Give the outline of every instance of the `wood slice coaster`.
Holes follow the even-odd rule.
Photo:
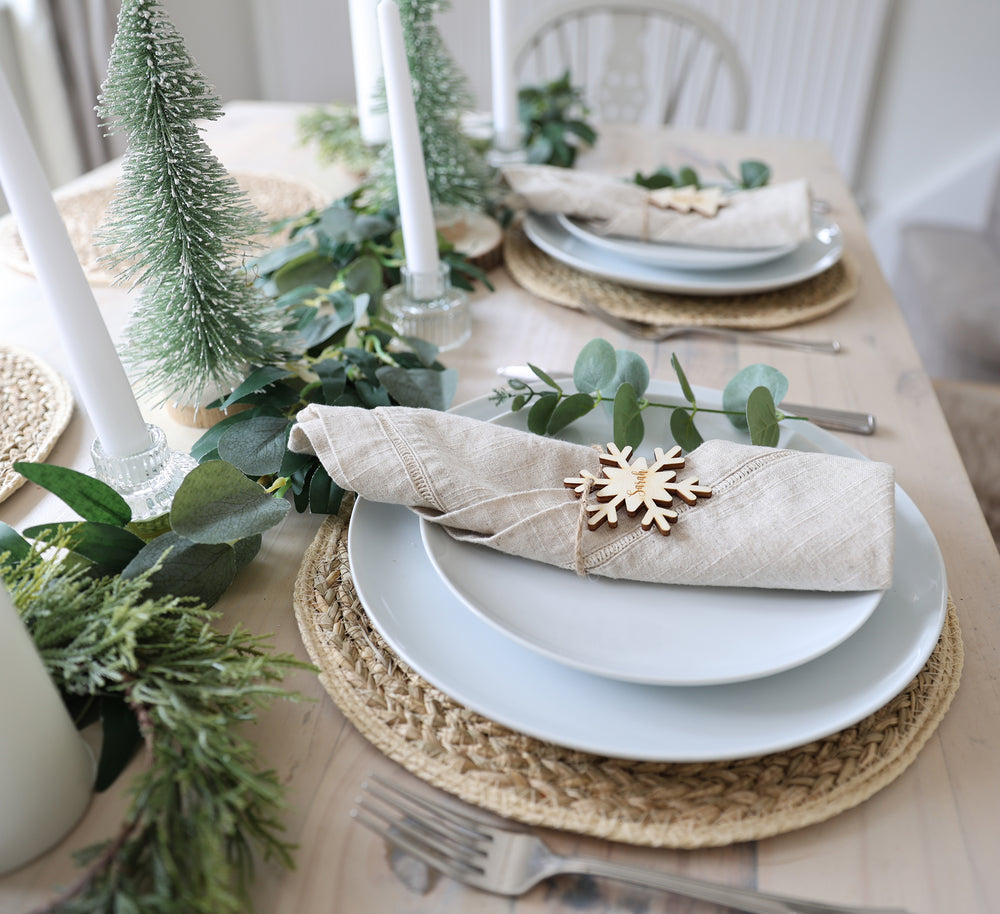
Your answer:
[[[12,468],[14,463],[20,461],[38,462],[45,459],[70,421],[74,404],[70,388],[65,380],[41,360],[27,351],[11,346],[0,346],[0,501],[4,500],[27,480]]]
[[[69,233],[72,244],[89,282],[93,285],[111,285],[116,277],[100,259],[112,250],[95,242],[94,233],[102,226],[117,184],[110,183],[56,195],[57,206]],[[326,194],[312,185],[279,174],[249,173],[233,173],[234,178],[256,208],[270,221],[297,216],[313,208],[321,208],[329,203]],[[0,262],[11,268],[30,275],[34,273],[13,218],[9,215],[0,220]],[[273,245],[273,239],[259,238],[261,248]]]
[[[841,261],[815,277],[785,288],[751,294],[724,296],[697,296],[639,290],[580,272],[551,257],[535,246],[519,228],[512,227],[506,232],[503,255],[507,270],[515,281],[528,291],[550,302],[577,309],[581,298],[587,297],[612,314],[654,325],[710,326],[764,330],[800,324],[829,314],[854,299],[858,288],[857,268],[846,254]]]
[[[680,764],[619,760],[572,750],[515,732],[464,707],[428,683],[397,658],[370,623],[353,587],[347,552],[347,534],[352,500],[347,498],[341,512],[324,523],[305,556],[296,581],[294,603],[300,633],[323,684],[341,711],[375,747],[422,779],[473,804],[527,824],[557,828],[633,844],[680,848],[708,847],[764,838],[825,820],[865,800],[905,771],[940,722],[957,688],[964,653],[955,608],[950,602],[942,637],[924,668],[896,698],[858,724],[828,737],[788,751],[726,762]]]

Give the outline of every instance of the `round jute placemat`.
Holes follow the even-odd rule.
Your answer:
[[[641,845],[682,848],[709,847],[763,838],[819,822],[861,802],[893,780],[910,764],[942,718],[959,684],[963,653],[956,612],[951,602],[940,641],[924,668],[898,697],[853,727],[787,752],[726,762],[675,764],[620,760],[583,753],[522,735],[465,708],[425,681],[396,656],[370,624],[353,587],[346,547],[351,502],[347,499],[340,513],[326,520],[305,555],[295,586],[295,611],[301,635],[324,686],[342,712],[373,745],[420,778],[471,803],[516,820]]]
[[[117,185],[113,182],[56,196],[56,202],[88,281],[93,285],[110,285],[116,276],[99,260],[112,249],[95,243],[94,233],[104,221]],[[321,190],[310,184],[282,175],[249,172],[232,174],[234,178],[256,208],[271,222],[299,215],[312,208],[324,207],[329,201]],[[0,262],[11,268],[30,275],[34,273],[13,217],[7,216],[0,220]],[[267,238],[260,238],[262,248],[268,243]]]
[[[74,404],[70,387],[64,379],[35,355],[16,347],[4,345],[0,347],[0,501],[4,500],[27,480],[12,468],[15,462],[44,460],[70,421]]]
[[[537,248],[516,225],[505,233],[504,262],[512,278],[526,290],[550,302],[577,309],[581,298],[586,297],[613,314],[655,325],[711,326],[761,330],[784,327],[811,321],[842,307],[857,294],[858,274],[853,261],[845,255],[838,263],[815,277],[782,289],[741,295],[717,296],[700,296],[655,292],[636,289],[580,272],[560,262]]]

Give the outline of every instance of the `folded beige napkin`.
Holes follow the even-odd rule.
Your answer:
[[[720,440],[708,441],[687,456],[678,478],[694,476],[713,493],[690,506],[674,500],[678,516],[669,536],[641,529],[639,518],[620,512],[617,530],[605,524],[594,531],[581,524],[580,502],[563,482],[585,470],[600,478],[599,450],[443,412],[397,407],[373,409],[311,405],[299,413],[289,441],[291,450],[316,454],[337,484],[370,500],[405,505],[425,519],[443,525],[453,537],[562,567],[611,577],[667,583],[838,591],[887,589],[891,584],[894,548],[894,471],[890,465],[829,455],[748,446]]]
[[[562,214],[586,220],[589,228],[602,234],[652,241],[716,247],[757,248],[798,244],[811,237],[811,200],[807,181],[797,180],[726,195],[729,202],[710,218],[695,212],[684,213],[655,206],[647,189],[615,177],[544,165],[516,165],[503,168],[503,176],[515,194],[514,202],[537,212]]]

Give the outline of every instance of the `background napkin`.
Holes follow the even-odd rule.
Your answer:
[[[799,180],[728,194],[729,203],[712,217],[660,208],[649,203],[649,193],[645,188],[615,177],[544,165],[516,165],[503,168],[503,175],[517,198],[515,202],[532,210],[545,213],[560,213],[586,220],[589,228],[600,233],[644,240],[719,247],[758,248],[800,243],[811,237],[811,201],[807,181]]]
[[[894,547],[894,471],[889,465],[822,454],[753,447],[714,439],[689,454],[678,478],[694,476],[714,489],[711,498],[677,508],[680,517],[669,536],[640,529],[639,520],[620,513],[618,528],[582,531],[583,565],[589,572],[611,577],[667,583],[840,591],[886,589],[891,585]],[[310,405],[299,413],[289,441],[292,451],[315,453],[336,483],[371,500],[406,505],[426,519],[444,525],[453,537],[569,569],[574,569],[580,502],[562,482],[586,469],[601,476],[597,450],[443,412],[395,407],[368,409]]]

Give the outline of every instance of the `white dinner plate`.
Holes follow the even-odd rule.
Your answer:
[[[779,246],[746,249],[726,247],[712,247],[677,243],[649,242],[617,236],[598,234],[584,221],[575,219],[562,214],[556,214],[556,220],[562,228],[591,246],[605,250],[614,255],[640,261],[655,266],[678,270],[725,270],[762,264],[776,259],[794,250],[799,245],[795,242]]]
[[[667,761],[723,760],[779,751],[827,736],[864,718],[898,694],[921,668],[937,642],[945,616],[947,591],[944,565],[934,536],[912,500],[896,487],[896,562],[894,583],[868,621],[853,636],[815,660],[776,675],[729,685],[674,687],[631,683],[579,671],[521,646],[472,613],[453,595],[432,567],[423,547],[418,518],[406,508],[358,500],[351,520],[348,544],[354,584],[372,622],[398,656],[428,681],[465,706],[518,731],[568,747],[613,757]],[[861,456],[827,432],[802,422],[796,434],[825,452]],[[483,420],[495,417],[498,409],[484,397],[454,410]],[[654,392],[676,390],[675,385],[656,385]]]
[[[421,521],[424,544],[432,564],[456,597],[484,620],[528,648],[586,672],[636,682],[665,685],[706,685],[741,681],[774,674],[814,659],[848,638],[868,619],[882,597],[879,591],[830,592],[685,586],[580,576],[561,568],[498,552],[481,545],[456,541],[438,524]],[[579,443],[603,443],[611,438],[611,417],[601,408],[576,421],[566,432]],[[653,447],[668,442],[667,411],[650,407],[643,413],[649,427],[637,455],[652,459]],[[697,422],[704,437],[748,440],[724,416],[701,413]],[[527,410],[501,415],[496,421],[526,431]],[[721,409],[721,393],[703,390],[697,394],[700,406]]]
[[[811,239],[797,246],[793,251],[767,263],[716,271],[677,270],[632,260],[596,247],[567,231],[553,215],[528,212],[523,222],[523,228],[529,239],[548,255],[577,270],[632,287],[656,291],[702,296],[747,294],[781,288],[811,278],[836,264],[841,258],[843,250],[842,236],[839,227],[822,215],[814,214],[814,233]]]

